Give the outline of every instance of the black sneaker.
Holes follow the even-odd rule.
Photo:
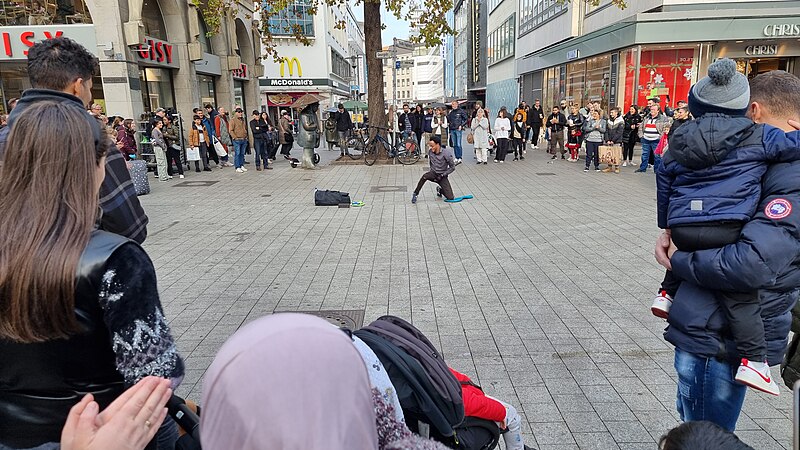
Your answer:
[[[557,155],[554,154],[551,159],[553,160],[557,159]]]
[[[566,159],[564,154],[562,154],[561,157],[562,160],[565,160]]]
[[[442,197],[441,189],[442,188],[438,187],[436,189],[436,196],[438,197]]]

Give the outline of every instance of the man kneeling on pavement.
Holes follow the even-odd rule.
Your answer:
[[[447,148],[442,148],[440,137],[434,135],[429,138],[428,142],[430,171],[423,174],[412,196],[412,203],[416,203],[419,194],[426,181],[432,181],[438,184],[437,191],[437,197],[444,197],[448,200],[454,200],[454,194],[448,178],[448,176],[455,171],[456,163],[453,151]]]

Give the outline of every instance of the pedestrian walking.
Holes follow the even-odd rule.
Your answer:
[[[428,144],[430,170],[422,175],[412,196],[412,203],[416,203],[419,194],[422,188],[427,181],[431,181],[438,184],[436,197],[443,197],[448,200],[453,200],[454,196],[453,191],[448,178],[455,170],[457,162],[452,151],[442,146],[438,136],[432,136]]]
[[[468,117],[465,111],[460,109],[457,101],[451,101],[451,109],[447,116],[448,127],[449,131],[449,138],[450,144],[453,148],[456,161],[460,163],[462,159],[462,148],[461,141],[464,127],[468,126]]]
[[[590,163],[594,164],[595,171],[600,171],[599,164],[599,147],[602,143],[606,130],[606,121],[600,117],[600,112],[593,109],[590,113],[590,118],[584,123],[582,131],[585,137],[586,147],[586,162],[584,172],[589,172]]]
[[[620,115],[620,111],[618,107],[611,107],[609,114],[609,118],[607,122],[604,140],[608,146],[617,146],[621,145],[624,131],[624,120]],[[607,173],[611,172],[620,173],[619,166],[620,161],[617,161],[617,164],[609,164],[607,168],[603,169],[603,172]]]
[[[561,155],[561,159],[565,159],[564,136],[564,130],[567,125],[567,121],[566,117],[558,106],[553,106],[551,114],[547,117],[546,126],[549,132],[550,141],[548,153],[552,155],[552,160],[557,159],[557,151],[560,151]]]
[[[340,156],[344,156],[349,153],[347,146],[347,139],[353,127],[353,124],[349,112],[345,109],[343,104],[339,102],[338,106],[336,114],[335,112],[336,129],[338,137],[338,144],[340,148]]]
[[[488,162],[488,151],[489,143],[488,139],[489,131],[489,121],[485,116],[484,110],[481,108],[476,109],[476,116],[471,121],[471,126],[470,126],[473,136],[473,141],[477,160],[477,164],[482,164],[486,165]]]
[[[632,157],[633,157],[634,147],[638,138],[638,128],[643,118],[639,114],[637,105],[631,105],[628,112],[624,115],[623,144],[623,162],[622,166],[625,167],[629,165],[633,166]]]
[[[202,162],[204,171],[213,171],[209,166],[209,156],[208,158],[209,146],[211,140],[206,128],[202,123],[203,119],[200,115],[195,115],[193,118],[193,123],[189,133],[189,144],[191,147],[199,149],[201,161],[194,161],[195,172],[200,172],[200,162]],[[209,151],[214,151],[213,149]]]
[[[290,153],[294,140],[289,112],[286,110],[281,110],[281,116],[278,122],[279,143],[281,144],[281,153],[286,160],[291,160]]]
[[[512,126],[511,140],[514,153],[514,161],[523,160],[525,159],[523,153],[525,145],[526,127],[524,114],[518,109],[518,111],[514,118]]]
[[[497,150],[494,161],[496,163],[503,163],[508,152],[509,140],[511,129],[511,124],[510,120],[507,116],[507,111],[505,107],[502,107],[499,112],[493,126],[494,134],[497,144]]]

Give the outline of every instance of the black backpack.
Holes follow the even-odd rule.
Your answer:
[[[455,443],[455,428],[464,421],[464,407],[460,383],[451,372],[439,353],[422,332],[406,321],[394,316],[383,316],[355,333],[360,338],[374,351],[384,366],[395,388],[409,428],[419,434],[436,438],[447,444]]]

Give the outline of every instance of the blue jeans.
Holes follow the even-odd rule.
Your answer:
[[[459,130],[450,130],[449,135],[449,139],[452,146],[454,150],[454,157],[457,159],[462,159],[462,153],[461,140],[463,131]]]
[[[642,149],[642,160],[639,170],[646,171],[648,167],[649,156],[651,152],[654,152],[658,145],[659,140],[655,140],[653,141],[645,139],[641,139]],[[660,166],[661,162],[661,156],[657,155],[654,155],[654,172],[656,172]]]
[[[738,367],[716,359],[700,357],[676,348],[674,364],[678,377],[677,399],[676,404],[678,413],[684,422],[705,420],[710,421],[732,432],[734,431],[744,400],[747,389],[745,385],[737,383],[734,379]]]
[[[248,140],[244,139],[234,139],[233,144],[235,152],[235,159],[234,163],[236,169],[244,166],[244,156],[247,149],[248,144]]]

